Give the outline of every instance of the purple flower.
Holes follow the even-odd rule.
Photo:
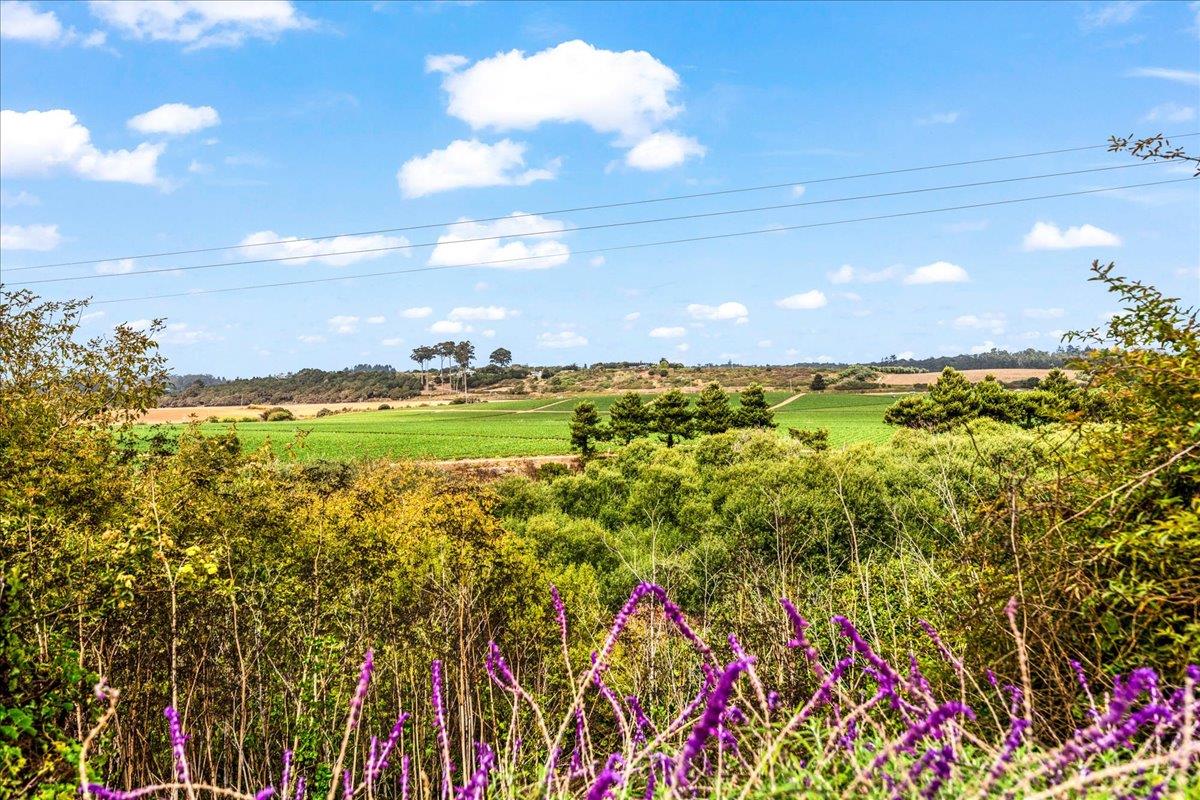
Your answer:
[[[818,680],[824,680],[826,672],[819,659],[819,653],[807,638],[805,632],[809,625],[808,621],[803,618],[792,603],[786,598],[780,598],[779,602],[785,611],[792,625],[794,634],[793,638],[788,641],[787,646],[791,648],[797,648],[801,650]]]
[[[846,617],[838,615],[833,618],[833,622],[838,625],[843,636],[849,639],[854,650],[866,660],[872,667],[865,671],[874,678],[879,685],[880,692],[891,699],[893,706],[899,707],[900,701],[896,688],[901,684],[900,677],[886,660],[877,655],[855,627]]]
[[[507,691],[515,691],[516,681],[511,669],[504,658],[499,648],[494,641],[488,641],[488,653],[485,659],[486,670],[492,681]]]
[[[349,800],[353,797],[354,791],[353,779],[350,770],[345,770],[342,775],[343,781],[343,796],[345,800]]]
[[[367,767],[368,779],[373,781],[388,767],[390,755],[398,742],[404,725],[410,716],[407,712],[402,712],[398,717],[388,737],[384,742],[377,755],[370,760]]]
[[[458,790],[457,795],[458,800],[483,800],[488,783],[489,774],[495,762],[494,754],[490,747],[481,742],[476,744],[476,749],[478,766],[469,778],[466,784]]]
[[[646,732],[649,731],[653,732],[653,725],[645,713],[639,701],[636,696],[631,695],[626,697],[626,701],[633,714],[635,725],[634,735],[633,733],[635,743],[639,745],[644,744],[647,739]]]
[[[306,782],[304,776],[298,776],[297,779],[296,788],[294,796],[294,800],[304,800],[306,788]]]
[[[255,800],[267,800],[275,794],[275,790],[274,787],[268,786],[256,793]]]
[[[653,583],[643,582],[635,588],[626,602],[615,616],[607,637],[598,655],[600,661],[606,661],[620,635],[628,623],[642,598],[648,595],[655,597],[660,603],[664,614],[673,624],[681,635],[692,644],[705,660],[702,667],[708,680],[712,680],[712,650],[694,631],[687,622],[681,609],[670,599],[663,588]]]
[[[401,760],[401,774],[400,778],[401,792],[401,800],[407,800],[409,791],[410,769],[410,758],[406,753]]]
[[[448,794],[451,784],[451,775],[454,769],[450,754],[450,750],[442,691],[442,664],[440,660],[434,660],[431,665],[431,690],[435,727],[442,755],[443,783],[442,794]]]
[[[177,779],[181,783],[186,784],[190,783],[190,776],[186,759],[186,752],[185,748],[187,737],[183,731],[177,711],[173,707],[169,706],[164,709],[164,714],[168,720],[170,737]]]
[[[350,718],[348,724],[351,729],[357,726],[361,715],[361,711],[368,689],[373,670],[373,650],[369,648],[365,654],[364,660],[361,666],[359,680],[354,694],[350,703]]]
[[[282,761],[283,762],[281,780],[280,784],[283,795],[283,800],[287,800],[288,789],[291,771],[292,753],[291,749],[285,749]]]
[[[551,583],[550,591],[555,612],[556,619],[558,623],[562,640],[565,646],[568,639],[567,617],[565,605],[556,587]]]
[[[685,743],[676,765],[674,776],[674,785],[680,789],[688,785],[688,774],[692,760],[702,752],[707,741],[717,728],[725,711],[737,677],[752,664],[753,659],[744,659],[733,662],[726,667],[710,696],[703,713]]]
[[[872,769],[878,769],[886,762],[893,752],[908,752],[920,741],[928,736],[939,734],[941,726],[955,716],[964,716],[970,719],[975,719],[975,715],[971,708],[959,702],[951,701],[936,708],[925,718],[912,723],[894,747],[887,748],[876,757],[872,763]]]
[[[935,629],[933,625],[924,619],[919,619],[918,623],[932,641],[942,658],[952,665],[957,673],[961,673],[965,670],[962,661],[956,658],[944,643],[940,636],[939,632]]]
[[[621,763],[621,756],[617,753],[611,753],[604,768],[593,783],[586,796],[586,800],[606,800],[611,796],[610,789],[615,786],[620,784],[621,779],[617,769]]]

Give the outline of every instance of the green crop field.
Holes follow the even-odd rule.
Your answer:
[[[616,399],[615,395],[582,396],[554,400],[545,398],[481,403],[468,405],[353,412],[291,422],[242,422],[235,427],[245,449],[254,450],[269,441],[277,455],[303,431],[303,445],[293,450],[299,459],[360,459],[384,457],[434,459],[482,458],[569,454],[568,421],[575,405],[588,399],[604,413]],[[860,441],[879,441],[887,438],[893,430],[882,422],[884,409],[896,400],[895,396],[827,394],[802,396],[774,412],[779,434],[786,437],[788,428],[828,428],[833,446]],[[183,425],[139,426],[138,433],[145,438],[157,430],[175,434]],[[228,432],[230,424],[205,422],[199,426],[203,433],[213,435]],[[773,405],[789,398],[788,392],[768,392],[767,401]],[[730,398],[736,407],[736,394]]]

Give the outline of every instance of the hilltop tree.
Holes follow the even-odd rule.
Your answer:
[[[649,433],[652,420],[651,409],[643,403],[642,397],[635,392],[627,392],[614,402],[610,409],[609,425],[613,437],[625,444],[630,442]]]
[[[494,350],[489,357],[489,363],[502,368],[508,367],[512,362],[512,353],[507,349],[502,347]]]
[[[672,447],[676,438],[689,439],[695,434],[695,420],[685,395],[677,389],[673,389],[657,397],[650,406],[652,417],[651,430],[665,437],[667,446]]]
[[[753,383],[744,389],[740,394],[740,406],[733,414],[733,426],[740,428],[774,428],[773,413],[767,404],[763,387],[759,384]]]
[[[427,387],[426,365],[436,355],[433,348],[425,345],[421,345],[413,349],[410,355],[411,360],[417,363],[421,369],[422,381],[422,390]]]
[[[594,451],[592,443],[607,440],[612,433],[602,425],[600,414],[596,408],[595,404],[590,401],[582,401],[575,408],[570,423],[570,441],[572,449],[578,451],[585,458],[590,457]]]
[[[814,374],[809,387],[811,390],[816,392],[823,391],[827,388],[827,382],[823,374],[818,372]]]
[[[714,434],[724,432],[731,427],[733,420],[733,413],[730,407],[728,397],[719,384],[714,382],[706,386],[698,395],[694,417],[697,429],[706,434]]]
[[[444,341],[432,346],[439,360],[439,376],[440,382],[445,383],[445,371],[447,361],[453,359],[455,347],[454,341]]]
[[[454,345],[452,354],[455,362],[459,366],[461,385],[464,393],[466,393],[467,387],[467,372],[475,356],[475,350],[474,346],[470,341],[464,340]]]

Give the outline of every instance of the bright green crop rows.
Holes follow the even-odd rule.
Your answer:
[[[604,413],[616,398],[612,395],[574,397],[561,400],[531,399],[477,404],[345,413],[293,422],[242,422],[235,427],[245,449],[256,449],[268,440],[279,455],[299,431],[307,432],[302,447],[295,450],[300,459],[358,459],[379,457],[445,459],[569,454],[568,423],[574,405],[589,399]],[[834,446],[865,440],[877,441],[887,438],[892,430],[882,422],[884,409],[896,400],[894,396],[832,395],[805,395],[774,412],[780,435],[787,436],[787,428],[828,428]],[[230,424],[204,423],[199,428],[208,435],[228,432]],[[148,436],[152,429],[180,430],[180,425],[142,426],[139,431]],[[788,398],[787,392],[769,392],[767,398],[772,405]]]

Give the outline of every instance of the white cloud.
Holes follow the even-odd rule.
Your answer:
[[[535,215],[525,215],[518,211],[507,217],[488,224],[464,221],[451,226],[448,232],[439,237],[428,263],[432,266],[478,265],[503,269],[545,269],[564,264],[570,257],[570,248],[556,238],[567,229],[564,223]],[[469,239],[482,239],[482,241],[463,241]]]
[[[405,339],[398,337],[391,337],[381,340],[380,345],[387,347],[395,347],[403,345]]]
[[[491,288],[489,283],[483,281],[475,282],[473,289],[477,292],[482,292],[486,291]]]
[[[1028,251],[1072,249],[1087,247],[1113,247],[1121,245],[1121,240],[1117,235],[1089,224],[1069,228],[1062,230],[1054,224],[1038,221],[1023,239],[1023,248]]]
[[[106,316],[106,312],[102,311],[95,311],[82,314],[80,317],[80,323],[85,324],[93,322]]]
[[[48,251],[55,249],[62,241],[56,224],[35,224],[26,226],[16,225],[0,225],[0,249],[13,250]]]
[[[14,194],[11,193],[6,190],[0,189],[0,207],[9,208],[13,208],[23,206],[28,206],[32,207],[40,205],[40,198],[26,191],[22,190]]]
[[[219,115],[215,109],[210,106],[193,107],[182,103],[168,103],[133,117],[126,122],[130,129],[146,134],[159,134],[182,135],[218,125],[220,121]]]
[[[320,335],[301,335],[296,338],[302,343],[311,345],[322,343],[326,341],[325,337]]]
[[[685,136],[669,131],[662,131],[647,136],[626,153],[625,163],[633,168],[649,171],[660,170],[680,165],[690,157],[703,157],[707,150],[694,138]]]
[[[360,317],[351,315],[338,315],[329,318],[327,322],[330,330],[335,333],[341,335],[354,334],[357,330]]]
[[[629,322],[633,322],[638,320],[641,316],[641,312],[630,312],[623,316],[624,321]]]
[[[189,173],[198,174],[206,174],[212,171],[211,166],[194,159],[189,164],[187,168]]]
[[[1171,102],[1167,102],[1154,107],[1143,117],[1143,121],[1150,122],[1161,121],[1171,123],[1178,123],[1190,121],[1196,117],[1196,108],[1189,106],[1184,106]]]
[[[765,349],[773,347],[773,341],[769,339],[765,339],[757,342],[757,347]]]
[[[1125,24],[1131,21],[1137,14],[1141,6],[1145,4],[1143,0],[1115,0],[1111,2],[1102,3],[1085,11],[1081,19],[1082,26],[1086,29],[1092,29]]]
[[[898,359],[903,360],[911,359],[915,357],[915,352],[911,350],[906,350],[896,354]]]
[[[103,31],[97,31],[84,35],[72,28],[65,28],[54,11],[40,11],[35,4],[21,0],[6,0],[0,3],[0,38],[36,43],[46,45],[57,44],[62,45],[78,43],[86,47],[97,47],[103,45],[107,39]]]
[[[1026,308],[1023,312],[1026,317],[1037,319],[1050,319],[1061,318],[1066,314],[1063,308],[1052,307],[1050,308]]]
[[[855,269],[850,265],[846,264],[831,272],[827,273],[828,278],[831,283],[838,284],[850,283],[855,278]]]
[[[656,327],[649,332],[649,336],[656,338],[679,338],[685,336],[687,332],[685,327],[680,326],[671,326],[667,327]]]
[[[135,266],[133,259],[122,259],[113,261],[105,261],[98,264],[94,268],[96,273],[101,274],[126,274],[132,272]]]
[[[156,173],[157,159],[165,149],[165,144],[142,143],[133,150],[100,151],[91,142],[89,129],[80,124],[72,112],[64,109],[20,112],[7,109],[0,111],[0,129],[4,130],[0,142],[0,169],[9,177],[41,176],[51,174],[59,169],[67,169],[86,179],[149,185],[158,182]]]
[[[955,328],[987,330],[994,334],[1000,334],[1004,332],[1007,324],[1006,314],[1000,313],[987,312],[977,315],[973,314],[961,315],[955,318],[952,323]]]
[[[266,230],[247,235],[242,241],[243,253],[249,259],[265,259],[269,258],[288,259],[282,263],[296,265],[315,261],[332,266],[340,267],[366,260],[380,258],[396,252],[408,256],[410,251],[402,248],[410,243],[406,238],[380,235],[342,236],[320,240],[299,240],[295,237],[283,237],[274,231]]]
[[[444,149],[431,151],[428,155],[412,158],[403,164],[396,175],[404,197],[416,198],[439,192],[462,188],[515,185],[527,185],[536,181],[554,179],[559,161],[553,161],[544,168],[524,170],[526,144],[505,139],[491,145],[473,139],[454,141]]]
[[[791,195],[795,198],[799,198],[803,196],[806,192],[806,186],[797,184],[799,185],[794,185],[791,189]]]
[[[202,328],[194,328],[186,323],[179,322],[177,323],[168,323],[163,330],[154,336],[155,340],[160,343],[182,345],[190,345],[206,341],[215,341],[222,338]]]
[[[682,342],[675,345],[675,350],[681,353],[686,352],[690,349],[690,344],[686,342]]]
[[[483,337],[488,338],[494,338],[497,332],[493,329],[485,329],[480,332]]]
[[[567,330],[558,332],[544,332],[539,334],[537,338],[538,345],[542,347],[559,349],[564,348],[573,348],[586,346],[588,342],[587,338],[573,331]]]
[[[996,348],[995,342],[988,340],[982,343],[973,346],[968,350],[972,354],[980,354],[988,352]]]
[[[598,255],[589,259],[589,265],[593,267],[598,267],[603,266],[606,262],[606,258],[602,255]]]
[[[464,56],[456,54],[443,54],[439,55],[430,55],[425,58],[425,71],[428,73],[452,73],[469,63],[469,59]]]
[[[444,334],[456,334],[465,332],[470,330],[469,326],[464,325],[461,321],[445,320],[440,320],[435,322],[428,328],[429,332]]]
[[[776,301],[775,306],[789,310],[810,310],[824,307],[828,301],[824,293],[819,290],[814,289],[809,291],[792,295]]]
[[[916,121],[920,125],[954,124],[958,120],[961,115],[959,111],[943,112],[933,113]]]
[[[842,292],[841,295],[843,298],[851,302],[861,302],[862,296],[854,292]]]
[[[493,321],[505,320],[520,314],[518,310],[497,306],[482,306],[478,307],[456,307],[449,313],[448,318],[452,320]]]
[[[1150,67],[1152,68],[1137,68],[1126,73],[1130,77],[1146,77],[1162,79],[1194,86],[1200,86],[1200,72],[1167,68]]]
[[[403,310],[399,313],[403,318],[410,319],[419,319],[428,317],[433,313],[433,309],[424,305],[423,307],[411,307]]]
[[[686,308],[687,313],[694,319],[712,321],[733,320],[740,324],[748,322],[748,308],[740,302],[728,301],[715,306],[699,304],[689,304]]]
[[[157,0],[153,2],[126,2],[122,0],[92,0],[90,6],[93,14],[133,39],[184,43],[190,49],[239,45],[250,38],[272,41],[284,32],[315,27],[316,23],[298,12],[289,0],[257,0],[253,2],[208,2],[204,0]]]
[[[954,283],[967,282],[969,278],[967,271],[958,265],[943,261],[939,261],[924,266],[918,267],[903,279],[904,284],[917,285],[943,283]]]
[[[375,315],[366,318],[366,323],[371,324],[382,324],[386,322],[386,317],[382,315]]]

